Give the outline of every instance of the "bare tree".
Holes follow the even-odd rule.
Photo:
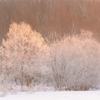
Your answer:
[[[50,46],[49,62],[48,66],[51,67],[51,70],[53,82],[55,88],[58,89],[63,90],[61,89],[67,90],[65,89],[72,90],[86,90],[90,88],[95,88],[100,85],[100,66],[99,67],[100,63],[100,44],[93,39],[88,31],[83,31],[86,33],[79,35],[78,35],[71,37],[65,37],[65,39],[63,39],[52,44]]]
[[[13,80],[17,78],[21,80],[21,84],[23,88],[24,84],[25,80],[26,80],[31,83],[35,79],[35,75],[38,75],[39,67],[39,63],[37,58],[39,58],[41,53],[42,53],[42,48],[44,41],[44,40],[38,32],[34,31],[32,31],[31,27],[28,25],[24,23],[19,24],[13,23],[10,27],[9,32],[7,34],[7,38],[8,36],[7,40],[3,40],[2,44],[4,51],[4,56],[7,58],[3,60],[6,60],[6,64],[5,65],[7,69],[8,67],[8,70],[6,69],[8,71],[8,75],[11,81],[12,78]],[[26,79],[27,77],[28,79],[28,80]],[[28,82],[27,84],[29,84]]]

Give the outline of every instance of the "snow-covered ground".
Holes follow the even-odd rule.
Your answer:
[[[60,91],[58,92],[41,92],[27,93],[21,93],[13,94],[9,94],[3,97],[0,97],[0,100],[100,100],[100,91]]]

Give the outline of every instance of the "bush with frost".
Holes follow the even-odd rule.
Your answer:
[[[47,66],[51,68],[51,72],[52,80],[54,87],[57,89],[81,90],[86,90],[90,88],[95,88],[100,85],[100,43],[94,40],[89,31],[89,34],[88,33],[88,31],[82,31],[80,35],[73,36],[71,37],[66,37],[64,38],[60,41],[58,41],[50,45],[50,49]],[[87,33],[83,33],[86,32],[87,32]]]

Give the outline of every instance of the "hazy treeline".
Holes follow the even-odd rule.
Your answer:
[[[18,23],[23,21],[31,25],[33,29],[35,29],[39,32],[44,36],[48,36],[51,32],[56,32],[59,34],[69,34],[78,33],[80,29],[90,30],[94,32],[96,37],[100,37],[99,33],[100,31],[100,4],[99,0],[60,0],[0,0],[0,38],[1,38],[8,32],[9,26],[12,22],[14,22]]]
[[[10,25],[9,31],[7,34],[7,40],[3,39],[2,44],[0,47],[0,91],[7,91],[20,88],[18,89],[24,90],[28,89],[34,90],[34,89],[38,90],[39,88],[44,89],[53,88],[56,90],[84,90],[100,88],[100,43],[95,40],[92,35],[92,32],[83,30],[81,30],[81,34],[79,35],[70,36],[66,36],[60,39],[59,41],[57,37],[56,41],[51,43],[47,43],[39,32],[33,31],[29,24],[23,23],[18,24],[14,23]]]

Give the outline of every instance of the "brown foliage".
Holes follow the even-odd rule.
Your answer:
[[[47,36],[49,35],[51,31],[56,31],[57,33],[62,35],[64,33],[69,34],[67,33],[73,34],[73,30],[75,32],[79,32],[80,29],[83,29],[92,31],[96,33],[95,36],[99,38],[100,36],[99,34],[100,30],[99,25],[100,27],[100,2],[97,0],[59,0],[1,0],[0,3],[0,38],[3,36],[8,32],[9,26],[12,22],[13,21],[18,23],[24,21],[32,26],[32,28],[37,30],[38,31],[44,35],[42,36]]]

